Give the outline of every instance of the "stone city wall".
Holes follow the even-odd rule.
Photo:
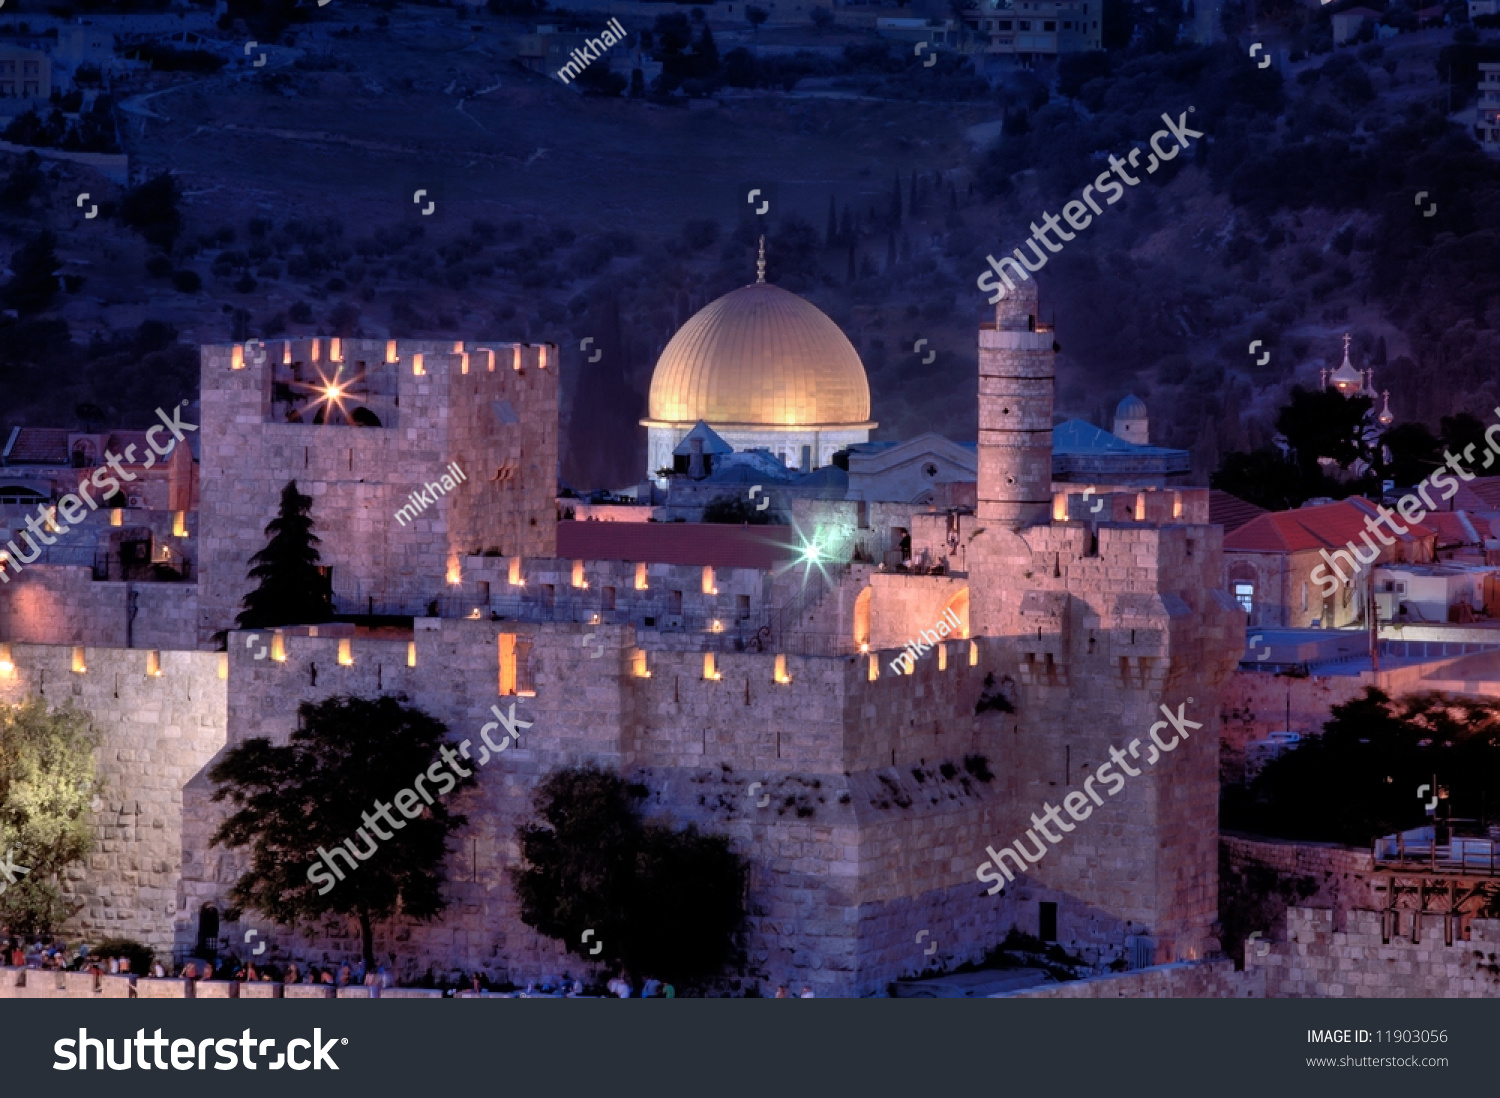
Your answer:
[[[1155,966],[1131,972],[1050,984],[996,995],[992,998],[1064,999],[1155,998],[1262,998],[1266,996],[1264,971],[1239,972],[1230,958],[1216,960]]]
[[[97,772],[107,783],[94,811],[95,847],[86,864],[68,870],[63,892],[83,907],[67,924],[66,933],[94,940],[107,937],[133,938],[159,950],[173,946],[172,925],[180,903],[178,885],[183,859],[182,790],[225,743],[226,687],[221,653],[11,644],[12,671],[0,674],[0,701],[14,705],[38,694],[54,707],[72,703],[88,713],[101,739]],[[73,670],[79,654],[86,670]],[[151,660],[158,660],[159,674],[152,674]]]
[[[29,568],[0,590],[0,638],[35,644],[81,644],[123,648],[130,639],[137,648],[168,647],[181,648],[193,642],[196,626],[198,589],[196,583],[95,581],[90,566],[38,566]],[[132,626],[127,609],[131,592],[136,595],[136,614]]]
[[[1345,930],[1334,930],[1333,911],[1310,908],[1292,908],[1287,911],[1286,939],[1272,942],[1262,956],[1257,949],[1246,949],[1246,973],[1263,976],[1268,998],[1493,998],[1500,995],[1500,920],[1476,919],[1468,923],[1469,938],[1446,944],[1441,919],[1427,920],[1416,943],[1407,934],[1383,936],[1380,912],[1350,911]]]

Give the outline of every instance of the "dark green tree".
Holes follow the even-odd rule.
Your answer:
[[[447,798],[474,785],[477,779],[447,742],[445,724],[393,698],[336,697],[298,707],[299,727],[282,746],[260,736],[235,745],[209,772],[216,802],[230,800],[236,809],[217,829],[212,845],[250,849],[250,867],[231,887],[231,900],[289,925],[334,914],[354,919],[359,925],[365,962],[373,967],[373,923],[399,915],[420,920],[430,920],[447,907],[442,892],[448,836],[467,821],[465,816],[448,811]],[[436,795],[406,805],[421,812],[413,819],[390,805],[405,790]],[[323,852],[341,846],[351,855],[325,858]],[[418,775],[426,775],[422,789],[414,786]]]
[[[1296,465],[1285,458],[1275,447],[1267,446],[1250,453],[1231,452],[1224,455],[1218,470],[1210,476],[1211,486],[1270,510],[1284,510],[1298,507],[1314,493],[1306,491],[1301,473]]]
[[[583,957],[597,957],[635,974],[658,976],[677,984],[712,978],[735,958],[738,934],[743,923],[746,867],[725,836],[700,834],[693,825],[681,831],[642,821],[630,798],[644,793],[615,774],[591,766],[554,771],[538,788],[534,800],[534,819],[519,830],[524,865],[515,878],[523,922]]]
[[[1399,486],[1412,486],[1423,480],[1442,462],[1441,453],[1442,445],[1423,424],[1416,423],[1397,424],[1383,433],[1381,439],[1382,447],[1390,452],[1391,460],[1383,466],[1382,473]]]
[[[747,20],[751,25],[754,31],[758,32],[759,26],[766,22],[769,16],[769,12],[767,10],[754,5],[748,5],[745,10],[745,16]]]
[[[0,291],[0,300],[23,316],[36,315],[46,310],[59,290],[58,273],[62,265],[55,252],[56,236],[49,230],[44,230],[14,253],[11,260],[13,277]]]
[[[59,926],[77,909],[61,891],[66,869],[85,860],[95,845],[90,802],[105,786],[96,775],[97,739],[86,714],[70,707],[49,710],[45,699],[33,698],[17,706],[0,706],[0,855],[12,880],[0,876],[0,926],[14,933],[46,934]],[[9,870],[10,863],[25,870]]]
[[[1285,437],[1307,485],[1320,480],[1320,458],[1330,458],[1345,470],[1361,458],[1368,460],[1371,456],[1363,440],[1365,417],[1372,405],[1370,398],[1358,395],[1347,397],[1333,389],[1313,391],[1294,385],[1289,403],[1281,409],[1275,423],[1276,430]]]
[[[1412,694],[1395,700],[1370,686],[1364,694],[1334,707],[1323,731],[1267,765],[1246,792],[1225,793],[1224,826],[1292,839],[1343,843],[1367,848],[1374,838],[1429,823],[1422,802],[1413,797],[1418,785],[1436,780],[1447,793],[1437,808],[1439,818],[1494,819],[1495,793],[1500,784],[1500,702],[1432,693]]]
[[[1475,416],[1467,412],[1460,412],[1452,416],[1442,416],[1440,422],[1441,447],[1461,457],[1468,445],[1474,445],[1476,454],[1483,454],[1487,448],[1485,440],[1485,424]],[[1441,460],[1441,455],[1435,455],[1435,460]]]
[[[320,539],[312,533],[313,523],[309,516],[312,498],[299,493],[294,479],[283,488],[278,514],[264,529],[269,539],[267,546],[252,557],[249,578],[260,581],[259,586],[244,597],[242,610],[236,620],[239,629],[253,629],[284,625],[314,624],[330,620],[332,616],[331,599],[327,579],[318,571]]]
[[[141,233],[143,239],[169,252],[182,228],[182,216],[179,208],[181,193],[177,180],[168,172],[163,172],[126,191],[120,203],[120,217],[125,224]]]

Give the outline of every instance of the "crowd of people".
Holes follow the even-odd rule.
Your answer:
[[[240,961],[232,953],[213,959],[190,958],[177,969],[170,960],[154,960],[145,977],[294,984],[319,984],[337,987],[374,986],[389,988],[396,985],[392,970],[382,963],[371,968],[362,959],[352,964],[310,964]],[[81,971],[101,975],[132,974],[130,957],[92,955],[87,945],[79,945],[73,953],[62,941],[24,943],[13,938],[0,949],[0,959],[11,966],[58,971]],[[676,998],[677,992],[673,984],[649,977],[637,988],[628,974],[611,977],[603,988],[610,998]],[[561,979],[554,976],[528,982],[522,994],[529,996],[576,997],[601,994],[597,986],[587,988],[583,979],[564,973]],[[474,992],[500,991],[481,973],[457,974],[452,982],[455,989],[467,986]],[[776,988],[774,998],[815,997],[810,987],[804,986],[799,996],[793,996],[785,984]],[[421,984],[431,987],[444,986],[429,972]]]

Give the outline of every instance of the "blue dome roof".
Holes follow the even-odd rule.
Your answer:
[[[1148,417],[1146,404],[1133,394],[1127,394],[1118,405],[1115,413],[1116,418],[1129,419],[1144,419]]]

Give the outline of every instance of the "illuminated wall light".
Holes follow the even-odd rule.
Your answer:
[[[777,654],[775,662],[774,677],[775,682],[782,684],[789,684],[791,680],[787,672],[786,665],[786,654]]]
[[[938,663],[938,670],[942,671],[947,669],[947,651],[946,644],[941,642],[937,645]]]
[[[466,375],[469,373],[470,357],[468,353],[461,353],[461,374]]]
[[[635,649],[633,655],[633,673],[635,677],[648,679],[652,677],[648,668],[646,651],[642,649]]]
[[[407,648],[407,667],[417,667],[417,647],[415,641],[409,641]]]
[[[1069,497],[1065,494],[1060,494],[1054,497],[1053,514],[1054,521],[1066,521]]]
[[[110,512],[110,526],[115,527],[121,527],[123,524],[123,508],[112,508]]]
[[[57,508],[54,506],[49,509],[46,521],[48,528],[53,532],[60,532],[57,521]]]
[[[649,588],[647,573],[647,565],[644,563],[638,563],[636,567],[635,580],[635,590],[648,590]]]
[[[503,696],[516,694],[517,679],[516,633],[501,633],[498,638],[498,693]]]
[[[714,633],[721,633],[725,630],[722,623],[719,619],[714,619],[711,624],[710,631]]]
[[[283,634],[280,631],[273,633],[270,654],[272,660],[278,662],[285,662],[286,658],[285,639]]]
[[[870,654],[868,658],[868,681],[877,681],[880,676],[878,656]]]
[[[448,584],[456,586],[461,584],[462,578],[461,565],[456,555],[448,562],[446,574],[446,579]]]
[[[330,361],[335,362],[342,361],[342,342],[341,338],[335,337],[330,339]]]
[[[244,349],[242,344],[236,344],[232,347],[231,356],[231,370],[239,370],[244,368]]]
[[[174,537],[185,537],[189,535],[186,526],[186,511],[176,511],[173,515],[173,526],[172,533]]]
[[[292,347],[290,339],[283,342],[283,354],[282,363],[288,365],[292,363]]]
[[[716,661],[714,652],[705,652],[703,664],[703,676],[705,680],[717,681],[721,681],[721,676],[716,667]]]
[[[413,376],[425,376],[424,361],[424,355],[421,353],[417,353],[412,356]]]
[[[709,566],[704,566],[702,576],[702,590],[704,594],[717,595],[718,591],[716,587],[714,571],[713,567]]]
[[[455,341],[453,349],[453,354],[464,354],[464,341]]]
[[[218,669],[218,679],[227,681],[229,668],[228,652],[219,654]]]
[[[1135,511],[1135,521],[1145,521],[1146,515],[1146,497],[1145,493],[1138,493],[1136,498]]]
[[[517,373],[522,372],[522,354],[520,344],[514,344],[513,368]]]
[[[147,651],[146,674],[151,677],[160,677],[162,673],[160,653],[157,649]]]
[[[0,674],[10,675],[15,668],[11,646],[7,641],[0,644]]]
[[[513,586],[524,586],[524,579],[522,573],[522,558],[518,557],[512,557],[509,562],[508,583]]]
[[[970,640],[969,649],[969,666],[977,666],[979,654],[976,642]]]
[[[488,359],[488,372],[494,372],[496,368],[496,351],[492,348],[487,349]]]
[[[545,370],[547,367],[547,358],[548,344],[542,344],[539,348],[539,359],[538,363],[539,369]]]
[[[353,666],[352,644],[352,640],[347,638],[339,640],[338,655],[338,663],[342,666]]]
[[[587,588],[587,583],[585,579],[584,564],[583,560],[575,560],[573,563],[571,584],[576,588]]]
[[[87,673],[87,668],[85,658],[85,649],[81,646],[77,646],[72,649],[72,671],[76,673]]]
[[[391,364],[398,362],[397,340],[388,340],[386,347],[386,363]]]
[[[1174,492],[1173,507],[1173,518],[1181,518],[1183,511],[1182,492]]]

